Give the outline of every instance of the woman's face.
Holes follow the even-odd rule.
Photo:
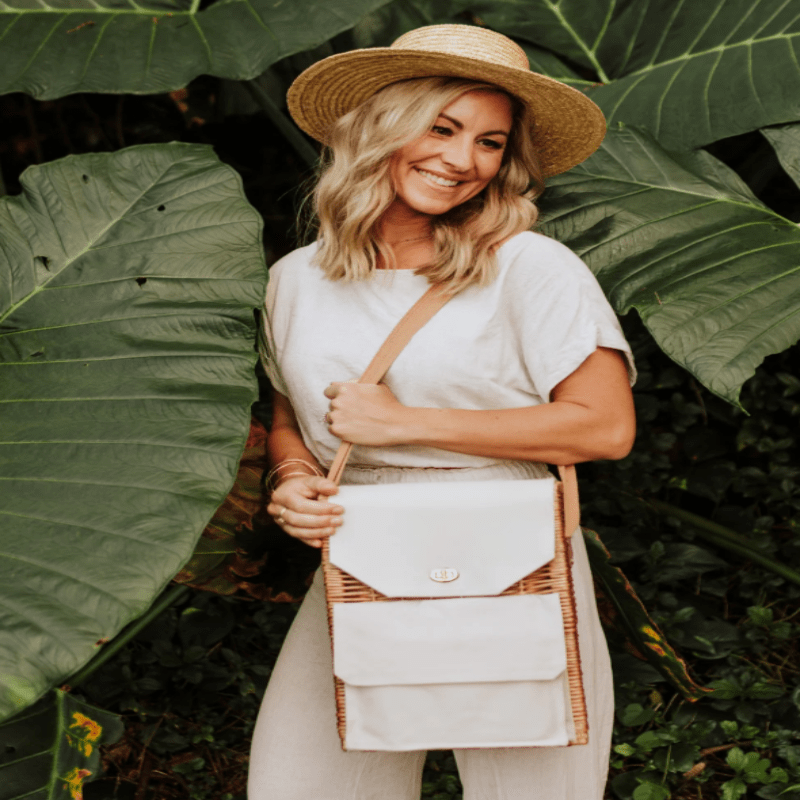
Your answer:
[[[412,212],[416,215],[439,215],[463,203],[483,190],[499,171],[512,124],[511,102],[505,94],[477,90],[463,94],[442,110],[430,131],[393,154],[390,160],[390,174],[397,197],[390,210]]]

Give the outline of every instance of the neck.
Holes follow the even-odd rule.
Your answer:
[[[406,242],[421,241],[432,237],[432,228],[430,216],[414,212],[409,209],[402,209],[392,206],[386,211],[380,222],[380,235],[388,245],[392,246]]]

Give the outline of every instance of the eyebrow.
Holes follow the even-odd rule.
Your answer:
[[[444,118],[451,122],[456,127],[460,130],[464,127],[462,123],[456,119],[442,112],[438,116]],[[502,135],[508,137],[509,135],[509,131],[503,130],[490,130],[492,131],[487,131],[480,134],[481,136],[494,135]]]

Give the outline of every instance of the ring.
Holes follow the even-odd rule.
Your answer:
[[[287,507],[282,507],[278,515],[275,519],[276,523],[280,525],[281,525],[285,524],[285,520],[283,519],[283,515],[287,509],[285,508]]]

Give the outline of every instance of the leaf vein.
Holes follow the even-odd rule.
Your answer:
[[[6,552],[0,551],[0,559],[12,560],[32,565],[46,572],[64,576],[76,583],[87,586],[94,590],[98,593],[108,597],[112,598],[116,605],[123,608],[127,608],[126,604],[110,592],[95,585],[65,570],[61,570],[47,563],[21,555],[17,552],[12,554]],[[14,512],[9,512],[0,508],[0,513],[8,513],[14,516]]]
[[[23,519],[27,519],[59,525],[66,527],[97,532],[124,539],[131,541],[148,548],[156,547],[178,558],[182,558],[184,554],[166,547],[160,542],[148,541],[116,531],[89,525],[27,514],[23,514],[0,509],[0,515],[14,516]]]
[[[251,356],[243,354],[227,352],[214,352],[196,353],[145,353],[137,355],[126,355],[67,359],[39,360],[15,362],[9,361],[0,361],[0,368],[7,366],[35,366],[59,364],[90,363],[101,363],[142,359],[153,360],[160,359],[195,358],[235,360],[233,359],[243,360],[250,364]]]
[[[194,26],[206,52],[208,63],[208,71],[212,71],[214,62],[213,54],[209,43],[197,20],[196,15],[191,15],[189,18]]]
[[[33,483],[52,483],[70,485],[108,487],[131,489],[166,494],[193,500],[204,501],[206,497],[178,492],[155,485],[140,485],[128,483],[120,483],[58,478],[27,477],[15,476],[0,476],[0,481],[7,481]]]

